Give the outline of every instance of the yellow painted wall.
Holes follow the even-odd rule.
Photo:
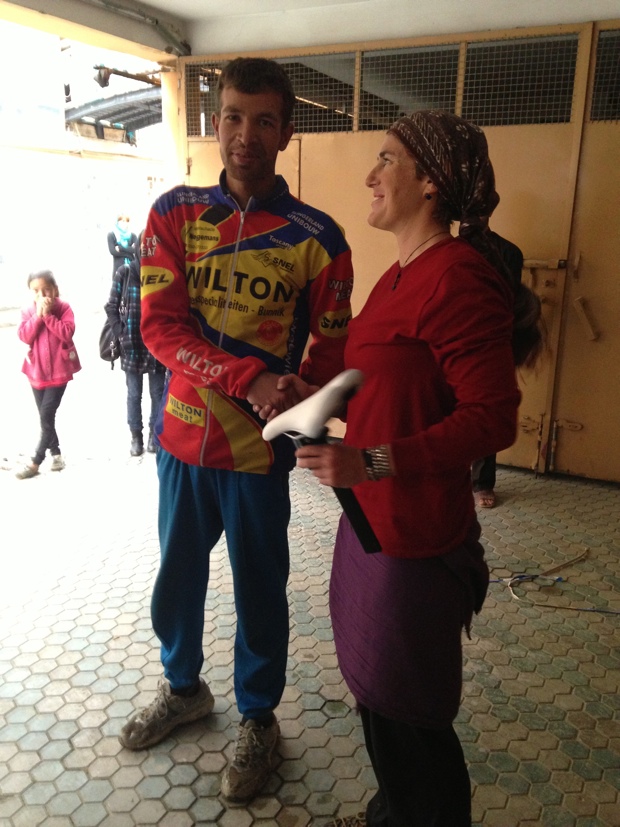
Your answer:
[[[620,229],[620,123],[599,123],[586,124],[581,156],[574,223],[569,256],[576,265],[568,274],[560,358],[561,368],[558,372],[556,396],[553,407],[558,438],[552,470],[609,480],[620,480]],[[584,306],[586,318],[576,309]]]

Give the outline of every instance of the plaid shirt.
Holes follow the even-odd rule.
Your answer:
[[[134,260],[130,265],[122,265],[115,273],[108,302],[105,306],[105,310],[115,335],[120,341],[122,370],[132,373],[164,373],[166,368],[146,349],[140,330],[141,310],[139,263]]]

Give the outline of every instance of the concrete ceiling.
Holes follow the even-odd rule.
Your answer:
[[[21,10],[30,17],[26,24],[50,30],[50,26],[76,25],[81,32],[102,32],[114,38],[116,49],[125,39],[125,49],[129,51],[127,44],[172,54],[192,53],[196,55],[324,46],[373,40],[415,37],[547,25],[567,24],[620,18],[620,0],[212,0],[147,0],[141,4],[132,0],[0,0],[0,16],[11,20],[11,10]],[[76,37],[76,32],[64,32],[65,36]]]
[[[198,0],[148,0],[148,5],[163,11],[173,7],[175,16],[184,21],[188,39],[194,54],[288,48],[374,40],[480,31],[495,29],[614,19],[620,17],[620,0],[231,0],[216,2]]]

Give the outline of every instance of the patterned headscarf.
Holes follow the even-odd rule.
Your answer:
[[[495,180],[493,168],[489,158],[486,137],[479,127],[453,114],[438,110],[419,110],[396,121],[387,132],[396,136],[412,154],[420,166],[435,185],[442,200],[446,206],[450,220],[460,221],[459,236],[465,239],[499,269],[503,271],[503,265],[494,245],[487,235],[488,219],[499,202],[499,196],[495,189]]]
[[[446,209],[443,215],[460,222],[459,235],[477,250],[511,283],[510,269],[488,228],[488,220],[500,200],[495,188],[494,171],[488,155],[487,141],[481,129],[453,114],[436,110],[419,110],[410,116],[400,118],[388,129],[388,134],[394,134],[412,154],[424,172],[437,187],[438,194]],[[540,325],[541,307],[539,298],[525,285],[517,283],[515,294],[515,321],[512,344],[516,365],[533,366],[543,347],[544,335]]]

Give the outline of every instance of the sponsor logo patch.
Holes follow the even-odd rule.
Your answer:
[[[257,330],[257,336],[260,341],[268,345],[272,345],[279,341],[283,333],[283,325],[274,320],[266,320],[260,324]]]
[[[329,337],[337,338],[346,335],[348,324],[352,317],[350,309],[324,313],[320,320],[320,329],[322,334]]]
[[[148,265],[142,265],[140,273],[141,295],[142,298],[167,287],[173,282],[174,278],[172,273],[168,270],[160,267],[156,267]]]
[[[189,424],[196,425],[200,427],[205,427],[205,409],[185,404],[169,394],[166,406],[166,411],[173,416]]]
[[[220,241],[220,232],[214,225],[204,222],[186,222],[181,232],[181,236],[188,253],[204,253],[209,251],[216,247]]]

